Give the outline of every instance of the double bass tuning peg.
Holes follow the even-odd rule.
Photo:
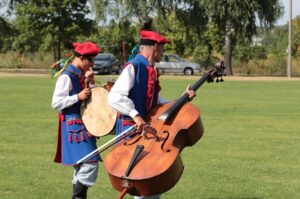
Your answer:
[[[208,84],[209,83],[214,82],[214,79],[210,77],[211,78],[209,78],[206,80]]]

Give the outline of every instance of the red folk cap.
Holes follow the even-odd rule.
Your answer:
[[[158,32],[146,30],[141,30],[140,33],[140,44],[143,45],[155,45],[156,43],[161,44],[170,43],[170,41],[166,38],[157,33]]]
[[[82,43],[74,43],[72,44],[74,48],[74,51],[79,54],[83,56],[94,56],[98,54],[101,50],[95,43],[91,42],[86,42]]]

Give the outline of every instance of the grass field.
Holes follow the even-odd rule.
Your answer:
[[[300,102],[300,81],[226,81],[222,84],[206,84],[197,92],[197,96],[192,103],[200,107],[202,120],[205,128],[204,136],[197,144],[192,147],[185,148],[181,154],[185,167],[182,177],[173,189],[164,194],[162,198],[169,199],[191,198],[216,199],[235,199],[282,198],[289,199],[300,198]],[[0,129],[0,199],[29,199],[38,198],[45,199],[70,198],[72,187],[71,183],[72,167],[63,167],[53,162],[56,147],[57,131],[57,112],[51,109],[51,100],[55,81],[47,77],[30,76],[26,77],[18,76],[12,77],[11,76],[0,77]],[[175,99],[184,89],[186,85],[194,82],[195,78],[168,77],[162,76],[161,81],[163,89],[161,96],[170,99]],[[116,198],[120,194],[112,189],[102,163],[97,183],[88,193],[90,199],[105,199]],[[98,140],[99,146],[113,136],[109,136]],[[124,198],[132,198],[130,195]]]

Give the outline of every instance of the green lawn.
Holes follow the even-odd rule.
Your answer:
[[[200,107],[202,120],[205,128],[204,136],[196,145],[184,149],[181,155],[186,168],[180,180],[172,190],[164,194],[162,198],[169,199],[181,198],[226,199],[286,198],[287,199],[300,198],[300,102],[300,81],[226,81],[221,84],[205,84],[197,91],[197,96],[192,103]],[[1,128],[0,151],[0,199],[15,198],[19,199],[46,198],[70,198],[71,192],[72,167],[66,167],[53,163],[56,148],[57,130],[57,112],[51,109],[51,99],[55,81],[47,77],[0,77],[0,124]],[[102,163],[97,183],[89,192],[89,198],[96,199],[116,198],[120,194],[112,189]],[[175,99],[185,89],[186,85],[194,82],[195,78],[180,80],[179,75],[172,78],[161,77],[161,84],[163,88],[161,95],[169,99]],[[99,146],[113,136],[109,136],[98,140]],[[133,198],[129,195],[124,198]]]

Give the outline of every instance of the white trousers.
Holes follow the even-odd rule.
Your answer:
[[[75,184],[76,184],[78,180],[81,184],[82,184],[89,187],[94,185],[96,181],[98,172],[99,165],[98,162],[94,162],[90,163],[86,163],[79,165],[75,165],[73,166],[74,170],[73,179],[72,183]]]

